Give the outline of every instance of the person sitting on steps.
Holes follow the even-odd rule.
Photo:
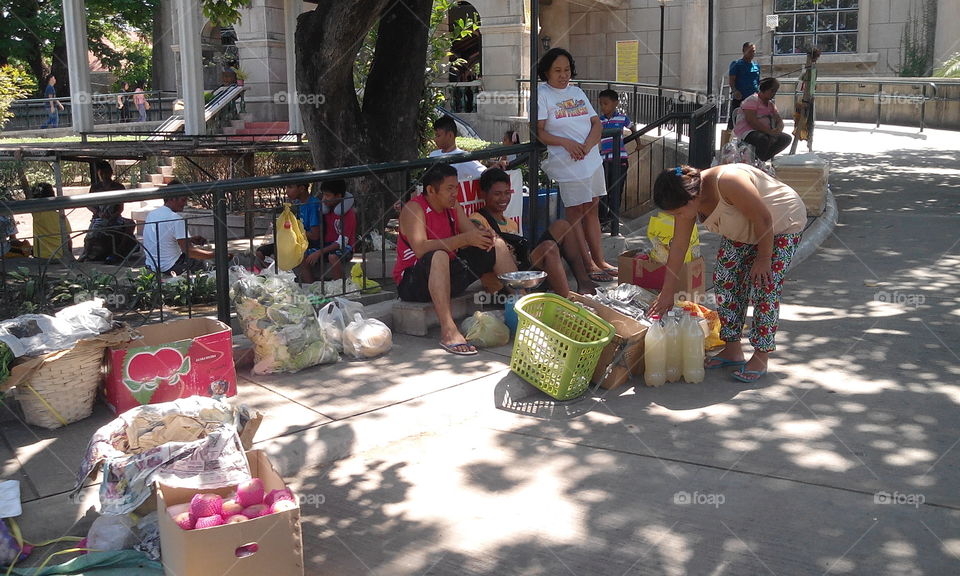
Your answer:
[[[470,222],[457,200],[458,190],[457,169],[445,164],[433,166],[422,177],[423,193],[414,197],[402,207],[399,220],[399,234],[397,244],[397,260],[393,273],[399,299],[410,302],[432,302],[440,324],[440,348],[457,355],[476,355],[477,351],[475,347],[467,343],[456,324],[451,311],[451,298],[463,293],[469,285],[489,271],[499,274],[516,271],[517,267],[505,242],[490,230],[479,228]]]
[[[587,273],[576,238],[570,231],[570,224],[565,220],[558,220],[552,223],[531,252],[525,239],[519,235],[519,225],[504,214],[514,192],[511,188],[510,176],[500,168],[490,168],[480,176],[480,186],[484,201],[484,207],[469,217],[479,227],[491,230],[507,240],[519,267],[526,269],[531,268],[546,272],[549,285],[558,295],[566,297],[570,290],[566,272],[563,265],[563,259],[567,262],[576,279],[578,292],[592,294],[596,286]]]

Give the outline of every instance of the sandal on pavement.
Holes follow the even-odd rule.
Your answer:
[[[475,355],[479,352],[466,342],[462,342],[451,344],[445,344],[440,341],[440,347],[451,354],[463,356],[471,356]]]
[[[716,369],[728,367],[741,367],[746,365],[747,361],[745,360],[731,360],[719,357],[718,355],[705,360],[704,367],[707,369]]]
[[[593,282],[600,283],[610,283],[616,281],[616,278],[604,271],[590,272],[588,276]]]
[[[758,381],[763,376],[767,374],[767,370],[749,370],[745,369],[738,370],[732,373],[733,379],[746,383],[752,383]]]

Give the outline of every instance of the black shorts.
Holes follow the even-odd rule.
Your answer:
[[[495,259],[495,251],[486,251],[473,247],[462,248],[457,253],[457,257],[450,261],[450,294],[452,298],[463,293],[469,285],[476,281],[484,274],[493,270]],[[406,269],[397,288],[399,298],[404,301],[421,302],[430,302],[429,283],[430,269],[435,250],[427,253],[412,266]]]

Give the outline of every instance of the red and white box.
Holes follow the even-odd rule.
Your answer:
[[[211,318],[192,318],[144,326],[136,330],[143,336],[120,347],[109,348],[107,352],[107,373],[104,384],[103,395],[109,407],[118,414],[136,406],[166,402],[195,395],[211,397],[216,395],[233,396],[237,395],[237,382],[232,349],[232,330],[226,324]]]

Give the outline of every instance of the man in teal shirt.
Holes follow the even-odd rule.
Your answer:
[[[728,83],[731,89],[731,104],[728,119],[728,129],[732,129],[734,122],[734,112],[746,98],[758,91],[760,79],[760,66],[753,61],[756,53],[756,45],[749,41],[744,43],[742,47],[743,57],[730,63]]]

